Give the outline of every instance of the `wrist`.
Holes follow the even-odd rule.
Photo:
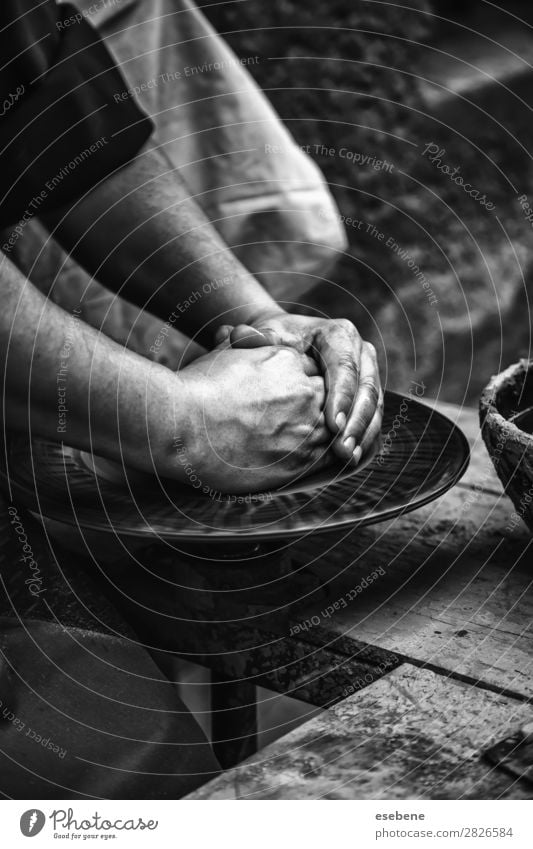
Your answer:
[[[159,449],[157,453],[156,463],[160,472],[165,476],[170,476],[184,483],[189,483],[186,471],[187,466],[195,466],[198,453],[198,445],[201,423],[201,407],[195,388],[195,382],[187,377],[186,370],[182,372],[170,373],[169,379],[162,391],[164,396],[164,418],[158,422]]]
[[[148,473],[171,477],[186,481],[186,477],[178,460],[180,451],[189,450],[194,431],[193,409],[190,400],[190,385],[180,375],[156,363],[149,363],[147,372],[144,376],[144,390],[137,393],[137,403],[132,405],[130,400],[120,420],[129,422],[125,432],[121,427],[121,443],[124,462]],[[140,390],[142,384],[138,374],[138,385]]]

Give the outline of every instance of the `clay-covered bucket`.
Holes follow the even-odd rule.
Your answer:
[[[480,398],[480,421],[483,438],[496,470],[507,494],[512,500],[518,514],[533,532],[533,361],[522,360],[492,378]]]

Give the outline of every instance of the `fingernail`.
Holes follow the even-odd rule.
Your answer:
[[[353,452],[352,456],[353,460],[356,465],[360,462],[362,455],[362,450],[361,446],[357,446]]]
[[[346,415],[344,412],[339,412],[335,418],[335,422],[337,426],[339,431],[343,431],[345,429],[347,420]]]
[[[347,452],[351,454],[353,454],[355,447],[355,438],[353,437],[348,437],[343,443],[343,445]]]

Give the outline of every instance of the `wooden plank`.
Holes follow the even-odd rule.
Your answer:
[[[402,658],[434,666],[528,698],[533,697],[533,589],[532,580],[533,542],[524,527],[506,531],[512,508],[505,498],[478,492],[465,510],[465,491],[455,489],[433,504],[387,524],[346,535],[342,540],[316,536],[296,547],[292,555],[304,573],[307,569],[328,593],[327,601],[311,592],[293,610],[293,622],[314,623],[329,633],[331,639],[356,639],[399,654]],[[343,604],[329,616],[327,610],[343,598]],[[356,590],[372,575],[377,576],[356,594]],[[307,629],[306,639],[313,639],[314,626]]]
[[[483,750],[533,718],[533,706],[504,697],[404,664],[365,690],[359,692],[270,745],[246,762],[199,789],[189,799],[467,799],[533,799],[533,787],[491,766],[482,756]]]

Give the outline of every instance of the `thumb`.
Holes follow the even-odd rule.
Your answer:
[[[237,325],[231,332],[230,339],[232,348],[255,348],[279,344],[279,338],[276,333],[268,330],[264,331],[260,331],[248,325]]]
[[[216,330],[214,337],[215,344],[218,345],[224,342],[230,338],[231,331],[233,330],[233,325],[222,325]]]

